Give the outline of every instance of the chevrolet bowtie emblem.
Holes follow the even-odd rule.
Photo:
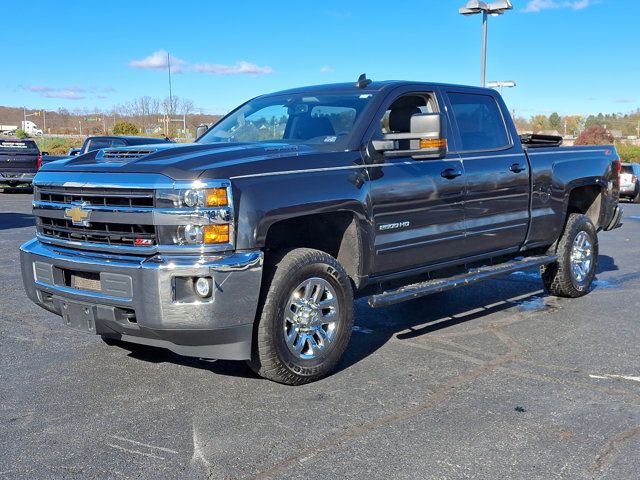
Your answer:
[[[89,225],[89,221],[91,214],[91,210],[86,210],[82,208],[84,204],[76,206],[72,208],[65,209],[65,218],[71,220],[73,225],[85,227]]]

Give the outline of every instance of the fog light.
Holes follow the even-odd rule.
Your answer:
[[[211,293],[211,279],[209,278],[201,277],[196,280],[195,285],[195,290],[198,295],[203,298],[209,297]]]

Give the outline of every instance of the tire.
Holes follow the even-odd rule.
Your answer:
[[[350,340],[353,323],[353,293],[349,277],[336,259],[324,252],[312,249],[301,248],[275,254],[273,259],[265,268],[265,277],[254,332],[252,358],[248,363],[251,369],[261,377],[287,385],[300,385],[316,381],[326,376],[335,368]]]
[[[587,216],[580,214],[570,214],[563,233],[557,245],[556,252],[559,258],[557,262],[541,267],[541,272],[544,285],[547,291],[554,296],[570,298],[576,298],[586,295],[589,291],[596,272],[598,256],[598,241],[596,228]],[[572,260],[572,252],[576,258]]]
[[[631,201],[636,204],[639,204],[640,202],[640,186],[637,186],[636,188],[636,192],[635,196],[631,198]]]

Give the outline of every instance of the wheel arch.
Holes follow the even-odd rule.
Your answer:
[[[270,224],[265,233],[263,248],[265,252],[265,263],[274,252],[289,249],[306,247],[320,250],[336,258],[346,271],[354,286],[358,288],[363,285],[365,268],[364,261],[364,241],[358,215],[354,211],[346,210],[302,215],[277,221]]]

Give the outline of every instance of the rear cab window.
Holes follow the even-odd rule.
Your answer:
[[[87,145],[86,150],[82,153],[87,153],[93,151],[106,148],[115,147],[119,147],[127,145],[123,140],[118,139],[100,138],[95,139],[91,139]]]
[[[37,155],[39,152],[37,145],[33,140],[0,140],[0,154],[24,154]]]
[[[462,151],[488,151],[505,149],[511,147],[512,145],[502,113],[496,101],[491,95],[449,92],[448,97],[452,107],[453,113],[458,129]]]

